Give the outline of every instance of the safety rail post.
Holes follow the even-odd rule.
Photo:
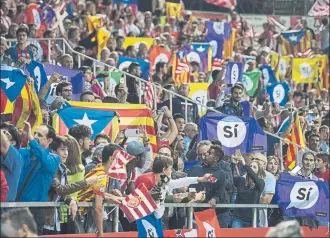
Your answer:
[[[63,54],[66,54],[66,44],[67,42],[63,40],[62,39],[62,44]]]
[[[93,61],[93,75],[96,76],[96,63],[97,62]]]
[[[48,47],[47,45],[48,49],[48,61],[50,64],[51,60],[51,39],[48,39],[47,41],[48,43]]]
[[[188,229],[192,229],[193,227],[193,207],[188,207],[187,210],[187,227]]]
[[[258,212],[257,208],[252,208],[252,227],[255,228],[257,227],[257,210]]]
[[[279,154],[280,152],[280,157],[281,167],[280,168],[282,173],[284,170],[284,166],[283,151],[283,143],[281,139],[280,141],[280,145],[279,148],[280,146],[279,151],[280,149]]]
[[[172,106],[173,97],[171,94],[169,101],[169,109],[171,112],[172,114],[173,112],[173,107],[172,109],[173,104]]]
[[[81,66],[81,57],[78,53],[78,68],[82,67]]]
[[[141,88],[142,84],[141,86],[141,81],[138,81],[138,90],[139,104],[141,104],[142,99],[141,90],[142,92]]]
[[[188,110],[187,101],[185,98],[185,123],[188,123]]]
[[[119,228],[119,206],[116,206],[114,211],[113,212],[113,232],[118,232]]]

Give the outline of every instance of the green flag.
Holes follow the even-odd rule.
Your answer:
[[[256,71],[249,72],[245,72],[243,73],[242,82],[244,85],[246,94],[252,97],[257,89],[259,84],[261,73],[259,70],[254,70]]]

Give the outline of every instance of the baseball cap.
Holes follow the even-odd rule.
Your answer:
[[[128,142],[126,149],[126,150],[130,155],[135,156],[136,156],[145,152],[147,149],[145,148],[143,143],[139,141],[130,141],[132,142]]]

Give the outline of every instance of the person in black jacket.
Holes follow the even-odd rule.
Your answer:
[[[192,185],[189,187],[196,188],[197,192],[205,191],[205,196],[204,203],[209,203],[213,208],[218,204],[229,204],[228,193],[227,195],[226,188],[227,182],[226,178],[226,174],[220,167],[220,161],[224,154],[221,146],[217,145],[212,145],[208,152],[205,156],[202,166],[195,166],[190,169],[188,173],[188,177],[203,176],[208,173],[212,173],[210,174],[217,179],[214,183],[200,183],[196,185]],[[229,209],[216,209],[216,211],[220,227],[224,228],[228,228],[230,218],[229,217]],[[196,209],[194,210],[200,211],[205,209]]]
[[[266,175],[261,164],[255,161],[251,162],[250,165],[246,165],[245,161],[243,157],[238,160],[243,166],[244,169],[247,173],[246,177],[240,176],[234,177],[234,184],[237,189],[236,204],[259,204],[260,197],[265,185],[264,179]],[[235,209],[232,225],[232,228],[252,227],[252,208],[241,208],[239,209]]]

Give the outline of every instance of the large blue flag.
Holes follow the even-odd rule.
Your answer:
[[[219,22],[207,21],[206,24],[207,31],[207,35],[205,39],[205,41],[209,43],[212,49],[212,57],[215,58],[221,59],[222,58],[222,54],[224,41],[225,40],[229,39],[231,35],[231,28],[229,23],[225,22]]]
[[[271,66],[267,65],[263,65],[259,68],[262,73],[262,77],[264,81],[264,85],[266,88],[268,84],[274,84],[278,82],[275,75],[273,70],[272,70]]]
[[[37,93],[41,92],[40,91],[48,81],[47,75],[44,68],[43,64],[40,63],[36,61],[32,60],[30,64],[27,66],[27,70],[32,78],[34,79],[34,86]]]
[[[285,40],[286,40],[292,44],[293,46],[297,45],[300,41],[305,35],[305,31],[304,29],[302,30],[295,30],[283,32],[281,33]]]
[[[139,63],[140,65],[141,73],[141,77],[146,80],[150,79],[149,78],[149,75],[150,63],[145,61],[145,60],[133,58],[129,58],[124,56],[119,56],[118,61],[118,68],[121,70],[129,66],[131,62]]]
[[[116,112],[97,110],[89,109],[85,108],[73,107],[68,103],[64,103],[57,113],[69,130],[73,126],[77,124],[82,124],[87,126],[91,128],[92,132],[91,140],[94,140],[95,136],[104,130],[104,129],[111,121],[116,115]]]
[[[273,84],[270,86],[266,87],[266,91],[267,93],[270,97],[270,101],[273,102],[277,103],[281,106],[285,106],[288,100],[288,94],[290,89],[288,85],[284,82],[280,82],[282,83],[277,83]]]
[[[207,114],[200,119],[200,129],[199,140],[219,140],[222,144],[224,148],[225,153],[230,155],[235,154],[236,150],[240,149],[242,153],[265,152],[267,151],[267,137],[265,133],[254,118],[250,117],[242,117],[230,116],[219,113],[212,113]]]
[[[164,237],[161,219],[158,219],[152,214],[147,215],[147,216],[137,220],[136,223],[137,223],[138,235],[139,238],[152,237]]]
[[[281,174],[279,179],[277,180],[276,193],[277,202],[283,212],[285,216],[294,217],[309,217],[316,220],[327,222],[329,222],[329,186],[327,182],[321,181],[316,181],[305,179],[301,177],[297,176],[292,176],[288,174]]]
[[[27,77],[23,72],[23,71],[17,68],[6,65],[1,65],[1,73],[0,71],[1,77],[1,88],[6,95],[8,99],[12,102],[19,96],[26,82],[27,78]]]
[[[44,64],[45,72],[46,70],[47,77],[50,77],[55,71],[64,77],[61,78],[72,83],[72,101],[80,101],[80,96],[84,89],[85,80],[81,71],[63,67],[55,65],[49,64]],[[54,100],[56,96],[55,93],[56,87],[58,83],[54,83],[51,87],[48,94],[46,98],[46,103],[51,104],[53,100]]]
[[[242,80],[244,68],[244,66],[242,62],[228,62],[226,67],[225,82],[226,84],[230,84],[233,85],[238,82],[241,82]]]

